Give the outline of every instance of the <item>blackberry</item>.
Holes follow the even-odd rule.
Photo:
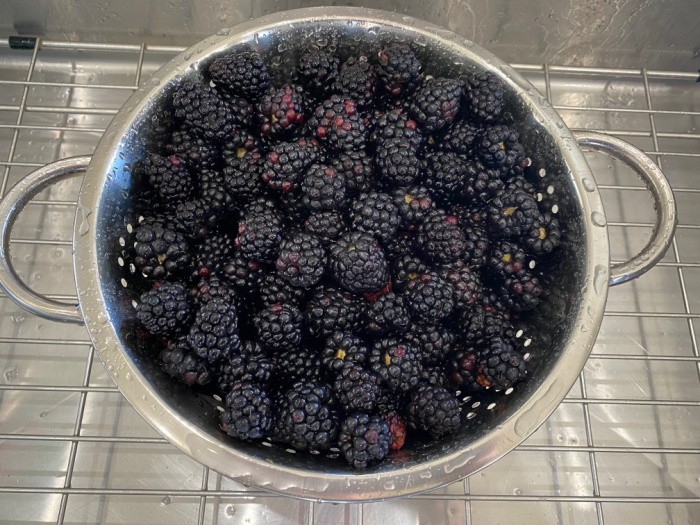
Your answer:
[[[470,308],[475,304],[482,294],[482,285],[478,275],[469,268],[468,264],[461,260],[458,260],[453,263],[443,268],[440,274],[443,279],[452,286],[454,292],[453,296],[456,308],[460,310],[466,310]]]
[[[243,440],[254,440],[261,439],[267,435],[271,427],[272,421],[272,402],[261,386],[251,382],[237,382],[226,397],[224,410],[220,415],[220,423],[222,430],[231,436]]]
[[[535,220],[531,228],[522,232],[522,241],[530,253],[537,255],[550,253],[559,246],[561,237],[561,229],[559,221],[553,214],[547,213],[541,213]]]
[[[305,295],[305,290],[294,287],[285,279],[275,273],[270,273],[265,276],[260,286],[259,297],[261,302],[264,307],[270,307],[277,303],[281,303],[290,304],[295,306],[299,306]]]
[[[430,385],[434,387],[438,387],[450,390],[453,386],[448,378],[447,379],[445,368],[440,365],[429,365],[424,367],[422,378],[422,383]]]
[[[280,215],[280,211],[278,208],[278,203],[274,200],[270,198],[266,198],[258,198],[246,204],[243,208],[243,215],[259,215],[269,213]]]
[[[418,353],[413,344],[403,339],[390,338],[377,340],[370,352],[369,363],[371,368],[392,391],[406,392],[416,387],[420,381],[423,367]]]
[[[406,295],[407,303],[413,317],[419,321],[430,323],[437,323],[441,321],[451,313],[454,307],[454,287],[436,274],[423,274],[419,278],[409,282],[406,289]]]
[[[415,240],[415,235],[410,231],[400,231],[400,229],[394,237],[394,238],[384,244],[385,251],[387,259],[391,261],[395,261],[400,258],[406,255],[413,255],[416,243]]]
[[[506,237],[519,237],[530,230],[539,216],[536,200],[529,194],[517,188],[507,187],[499,196],[492,199],[486,209],[487,224],[490,231],[495,235]]]
[[[309,288],[318,282],[324,274],[326,265],[326,252],[321,242],[316,236],[300,231],[293,233],[281,243],[278,257],[275,264],[279,275],[284,278],[293,286],[300,288]]]
[[[486,207],[482,202],[475,201],[468,204],[468,205],[463,202],[454,203],[450,210],[458,219],[458,223],[464,227],[473,227],[486,228],[486,218],[487,214]]]
[[[404,226],[410,229],[417,227],[427,216],[429,212],[435,208],[435,204],[430,194],[426,188],[422,187],[412,187],[407,189],[400,188],[395,190],[392,195],[393,201],[397,208],[402,219]]]
[[[462,155],[471,155],[474,143],[480,131],[478,127],[466,120],[458,120],[440,134],[432,138],[433,144],[436,149],[447,151]]]
[[[333,276],[342,287],[353,293],[359,294],[376,291],[382,288],[387,280],[387,264],[384,253],[380,245],[371,235],[360,232],[352,232],[342,236],[337,242],[330,247],[330,265]]]
[[[488,384],[483,376],[480,372],[481,367],[479,363],[480,355],[473,347],[467,347],[456,352],[449,357],[447,364],[447,377],[455,387],[461,390],[465,393],[471,394],[480,392],[484,390]]]
[[[187,289],[180,283],[166,283],[141,294],[136,310],[136,317],[151,334],[167,337],[177,335],[186,330],[191,314],[189,298]]]
[[[380,462],[388,455],[390,446],[393,440],[392,434],[388,422],[377,416],[370,416],[364,413],[356,413],[348,416],[341,424],[338,442],[342,453],[347,463],[355,469],[362,470],[373,464]]]
[[[408,310],[403,297],[390,292],[380,297],[369,305],[365,312],[366,322],[366,328],[370,333],[383,335],[392,334],[400,335],[407,331],[411,323]]]
[[[256,293],[265,275],[264,268],[260,262],[246,259],[240,252],[236,252],[233,258],[223,267],[223,276],[240,291],[244,293]]]
[[[324,336],[337,331],[352,331],[361,325],[361,308],[357,300],[351,295],[335,288],[321,286],[314,291],[306,305],[305,312],[306,325],[313,336]]]
[[[295,191],[279,194],[279,202],[282,213],[284,219],[285,227],[293,229],[297,229],[303,224],[310,214],[310,210],[302,203],[302,192],[299,186]]]
[[[249,153],[260,150],[261,142],[258,137],[250,132],[245,128],[237,129],[232,136],[228,137],[226,141],[222,146],[220,156],[224,166],[233,166]]]
[[[420,278],[421,275],[429,272],[429,268],[420,258],[410,254],[406,254],[394,260],[392,264],[392,269],[395,287],[400,291],[404,290],[406,286],[409,282]]]
[[[502,312],[486,306],[478,305],[471,310],[463,313],[460,322],[460,334],[466,344],[472,345],[483,338],[489,339],[493,337],[501,337],[509,339],[513,339],[515,334],[515,329],[507,316]]]
[[[302,314],[296,306],[288,304],[277,303],[263,309],[255,316],[254,321],[257,332],[258,340],[266,349],[278,352],[292,350],[300,345],[302,337],[302,324],[303,318]]]
[[[260,174],[261,179],[274,190],[288,192],[294,189],[304,171],[316,158],[318,154],[316,145],[304,138],[294,142],[284,142],[276,145],[266,156]]]
[[[465,237],[465,244],[464,259],[471,268],[476,269],[480,268],[486,263],[486,259],[490,249],[490,243],[488,239],[486,231],[482,228],[473,224],[472,226],[467,226],[462,229]]]
[[[339,61],[336,57],[321,50],[313,50],[302,54],[298,61],[297,70],[304,85],[313,93],[321,93],[325,92],[335,79],[338,72]]]
[[[450,392],[444,388],[430,385],[421,385],[412,395],[408,407],[408,422],[411,427],[425,431],[435,438],[454,433],[460,429],[461,423],[461,408],[458,399]]]
[[[134,264],[139,271],[148,278],[159,280],[181,276],[188,275],[192,264],[189,245],[184,235],[171,229],[158,224],[150,224],[145,221],[136,227],[134,236],[135,240],[134,250],[135,254]]]
[[[189,126],[198,130],[202,137],[208,140],[222,140],[234,133],[236,119],[230,106],[206,83],[200,78],[189,80],[185,80],[175,92],[173,96],[173,105],[175,116],[185,121]]]
[[[504,183],[498,170],[486,168],[481,162],[469,159],[464,166],[464,179],[461,190],[461,194],[473,201],[486,203],[493,197],[497,196],[504,189]]]
[[[348,364],[337,373],[333,387],[334,392],[338,398],[338,400],[343,409],[349,412],[356,411],[365,411],[370,412],[374,410],[380,387],[380,380],[376,374],[356,365]]]
[[[417,147],[405,138],[398,137],[389,139],[383,140],[378,147],[376,157],[377,168],[382,181],[385,186],[390,188],[410,186],[419,175],[422,168]]]
[[[387,194],[378,192],[362,193],[352,205],[350,209],[350,217],[353,229],[370,234],[382,241],[389,241],[394,235],[400,225],[401,220],[398,209],[394,203],[392,197]]]
[[[363,340],[349,332],[345,331],[335,331],[326,338],[322,351],[322,364],[332,373],[339,373],[344,367],[352,365],[363,366],[366,362],[368,350]]]
[[[319,381],[321,374],[321,362],[319,354],[315,350],[302,346],[292,350],[278,352],[273,355],[273,365],[278,374],[276,377],[277,381],[282,382],[278,386],[284,387],[299,382]]]
[[[209,74],[219,89],[234,94],[238,94],[252,100],[258,99],[269,86],[270,82],[270,76],[263,58],[256,51],[243,51],[233,54],[229,54],[214,60],[208,69]]]
[[[420,324],[413,327],[405,336],[408,341],[411,342],[418,351],[424,363],[441,363],[453,349],[455,345],[455,334],[448,329],[440,325]]]
[[[422,141],[422,136],[417,123],[407,112],[399,108],[394,108],[382,113],[379,113],[374,120],[374,126],[369,139],[378,147],[385,140],[397,138],[401,138],[406,140],[416,147],[420,145]]]
[[[405,96],[415,90],[420,81],[420,73],[421,65],[415,54],[408,45],[400,43],[392,43],[379,52],[378,59],[377,73],[382,81],[385,90],[394,97]]]
[[[459,111],[462,94],[462,87],[459,81],[452,79],[439,77],[426,80],[414,94],[410,109],[411,113],[419,124],[428,131],[437,131],[453,121]]]
[[[166,153],[170,156],[176,156],[183,160],[186,166],[194,172],[204,169],[210,169],[214,168],[219,156],[219,150],[215,143],[203,139],[187,128],[185,127],[172,132],[169,143],[165,147]]]
[[[497,120],[502,112],[503,106],[504,87],[502,82],[495,74],[483,72],[472,75],[465,80],[464,85],[464,95],[465,103],[463,107],[466,113],[476,122],[492,122]]]
[[[466,241],[463,231],[459,228],[456,216],[446,215],[442,211],[436,210],[429,214],[420,226],[417,233],[417,244],[425,256],[438,263],[449,263],[459,258],[466,250]]]
[[[347,189],[356,192],[365,192],[370,189],[374,181],[374,170],[372,160],[363,149],[355,151],[343,151],[334,156],[330,160],[330,164],[336,172],[343,175],[346,180]]]
[[[444,203],[450,203],[461,191],[466,179],[465,166],[468,162],[466,157],[450,152],[445,151],[432,153],[426,156],[424,163],[425,174],[423,180],[423,184],[434,197]]]
[[[156,154],[150,153],[144,162],[143,168],[151,186],[155,189],[163,200],[168,201],[185,201],[190,197],[193,191],[193,184],[191,175],[187,170],[184,163],[177,154],[166,158]]]
[[[527,257],[523,248],[514,242],[508,241],[500,241],[492,246],[490,254],[487,260],[487,265],[490,271],[497,276],[504,278],[517,273],[527,266]]]
[[[243,150],[240,157],[227,161],[222,173],[229,194],[237,203],[246,202],[264,195],[265,189],[261,180],[261,170],[263,163],[263,157],[260,151],[256,150],[250,151]]]
[[[225,397],[233,388],[236,383],[241,381],[254,382],[264,386],[268,384],[272,375],[273,367],[272,362],[263,351],[259,344],[247,341],[242,344],[241,351],[233,354],[230,358],[222,361],[213,367],[216,378],[215,384],[218,393]]]
[[[190,238],[198,238],[206,236],[210,228],[214,227],[218,220],[217,213],[213,210],[207,208],[201,200],[197,199],[189,201],[181,202],[176,203],[173,225],[179,232]]]
[[[527,166],[527,159],[523,147],[518,140],[519,136],[517,132],[503,125],[496,125],[484,129],[475,143],[475,150],[480,156],[484,164],[489,167],[498,169],[505,173],[512,169],[521,172],[523,168]]]
[[[234,305],[222,298],[213,298],[200,307],[196,314],[195,318],[188,335],[188,342],[198,356],[211,365],[222,359],[227,359],[240,348],[240,341],[238,327],[238,316]]]
[[[200,306],[213,298],[221,298],[228,302],[236,304],[238,299],[237,295],[234,289],[216,275],[212,275],[200,279],[196,286],[190,289],[190,293],[196,305]]]
[[[392,441],[390,447],[390,451],[399,451],[404,446],[407,433],[407,426],[403,417],[396,413],[393,413],[384,418],[389,426],[392,438]]]
[[[518,311],[525,311],[534,309],[539,303],[542,290],[539,279],[526,270],[522,270],[514,274],[505,278],[500,286],[499,293],[500,297],[510,309]]]
[[[309,383],[297,383],[283,395],[278,404],[274,420],[274,437],[287,443],[297,450],[324,451],[335,445],[339,428],[338,414],[333,407],[335,401],[330,387],[322,383],[311,382]]]
[[[219,272],[230,259],[233,252],[233,241],[226,232],[213,233],[204,238],[198,249],[197,256],[197,268],[196,272],[199,277],[206,277],[212,274]]]
[[[213,377],[208,364],[204,360],[197,356],[188,343],[186,337],[182,337],[176,339],[170,340],[167,345],[160,353],[161,368],[169,375],[179,381],[189,386],[204,386],[210,383]]]
[[[366,129],[363,120],[358,111],[356,102],[338,95],[333,95],[317,106],[308,122],[308,127],[312,136],[327,147],[336,150],[356,150],[364,148]]]
[[[339,238],[346,230],[342,217],[339,213],[332,211],[322,211],[310,215],[304,222],[304,229],[305,231],[318,237],[324,245],[328,246]]]
[[[485,388],[493,388],[497,390],[503,390],[511,387],[524,378],[527,374],[525,358],[513,347],[511,341],[498,337],[487,340],[480,343],[481,356],[478,362],[478,372],[477,381]]]
[[[273,262],[277,258],[283,235],[283,229],[280,215],[275,211],[266,211],[261,213],[253,213],[247,214],[238,222],[238,233],[234,242],[236,247],[246,259],[267,263]]]
[[[344,205],[345,201],[346,187],[346,181],[344,176],[336,172],[332,167],[321,164],[313,164],[308,168],[301,184],[302,200],[303,205],[312,212],[341,209]]]
[[[265,136],[279,136],[299,130],[305,121],[304,106],[305,108],[304,91],[302,87],[294,84],[278,88],[270,88],[262,97],[258,106],[260,117],[260,133]]]
[[[199,173],[200,183],[200,192],[201,200],[204,206],[217,214],[228,211],[232,208],[234,202],[232,197],[229,193],[225,179],[221,172],[210,170],[204,170]]]
[[[360,107],[365,107],[373,104],[376,85],[376,75],[372,66],[364,55],[356,58],[352,57],[348,58],[341,66],[338,72],[333,86],[333,90],[345,97],[355,100]]]
[[[233,119],[234,127],[232,131],[224,137],[224,141],[229,141],[235,139],[241,132],[241,130],[246,128],[253,120],[255,116],[254,111],[254,107],[248,99],[223,91],[219,93],[222,99],[228,106],[230,110],[231,118]]]

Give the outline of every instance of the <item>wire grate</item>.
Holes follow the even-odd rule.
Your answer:
[[[659,266],[637,281],[611,290],[606,316],[596,347],[578,382],[549,420],[526,442],[497,463],[467,479],[432,492],[397,501],[344,505],[303,502],[241,486],[190,460],[153,431],[123,399],[98,361],[83,328],[52,324],[24,314],[0,293],[0,465],[0,523],[238,523],[373,523],[378,521],[448,523],[511,523],[514,515],[520,523],[700,523],[700,357],[696,333],[700,317],[700,215],[698,211],[700,139],[700,97],[695,73],[639,69],[615,69],[532,64],[515,64],[562,114],[569,127],[615,134],[641,147],[661,165],[675,187],[681,223],[673,246]],[[0,41],[0,188],[2,192],[33,169],[58,158],[91,152],[112,116],[141,81],[182,49],[177,47],[40,41],[33,51],[15,51]],[[13,258],[21,275],[37,289],[58,300],[74,300],[70,249],[78,181],[66,181],[40,194],[20,216],[12,243]],[[596,154],[588,157],[599,183],[608,215],[614,261],[623,260],[641,246],[652,227],[653,211],[645,205],[642,183],[620,165]]]

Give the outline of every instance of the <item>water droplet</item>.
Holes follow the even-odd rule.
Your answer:
[[[11,321],[15,324],[19,324],[23,323],[26,319],[26,315],[19,313],[18,314],[14,314],[10,316]]]
[[[595,292],[599,295],[603,292],[608,281],[608,268],[602,265],[596,265],[594,272],[594,279],[593,284]]]
[[[153,85],[159,85],[160,83],[160,79],[156,77],[152,77],[150,80]]]
[[[236,509],[234,505],[227,505],[225,509],[225,513],[226,517],[231,518],[236,514]]]
[[[595,211],[591,213],[591,220],[594,225],[600,227],[605,227],[606,225],[606,221],[605,216],[601,213],[597,211]]]
[[[108,317],[102,312],[98,313],[97,319],[100,324],[104,324],[108,321]]]
[[[423,479],[429,479],[432,477],[432,473],[429,471],[424,471],[419,474],[419,477]]]
[[[582,184],[583,184],[585,190],[589,192],[594,192],[595,190],[595,184],[592,180],[587,178],[583,178],[582,180]]]
[[[231,29],[229,28],[221,28],[216,34],[219,36],[228,36],[230,33]]]
[[[585,333],[589,332],[589,328],[588,326],[584,324],[585,325],[581,325],[580,330],[581,332]]]
[[[161,505],[169,505],[172,501],[171,497],[168,495],[167,495],[161,499]]]
[[[86,235],[89,231],[89,227],[88,218],[92,212],[92,211],[87,208],[83,205],[81,201],[78,201],[77,208],[79,223],[78,232],[80,236]]]
[[[7,382],[11,382],[15,381],[18,377],[19,375],[18,371],[16,367],[12,367],[14,368],[8,369],[5,373],[5,377]]]
[[[523,492],[522,491],[520,488],[514,488],[513,490],[513,494],[517,496],[522,495]]]
[[[394,490],[395,488],[395,483],[392,481],[386,481],[383,486],[384,486],[384,489],[389,490]]]
[[[132,380],[133,378],[132,374],[129,372],[128,371],[125,375],[125,378],[128,380]]]
[[[558,120],[557,122],[556,120],[556,125],[559,129],[563,129],[564,127],[564,123],[562,121]]]

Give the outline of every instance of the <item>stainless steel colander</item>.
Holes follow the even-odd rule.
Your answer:
[[[125,397],[159,433],[196,460],[240,482],[293,496],[334,501],[380,500],[429,490],[467,476],[503,456],[539,427],[569,391],[586,361],[601,325],[608,288],[641,275],[661,259],[673,236],[676,219],[675,202],[666,178],[647,156],[622,140],[594,133],[572,134],[549,104],[524,78],[491,54],[447,30],[405,16],[359,8],[311,8],[270,15],[221,32],[178,55],[138,89],[113,120],[92,156],[66,159],[41,168],[18,183],[0,202],[0,285],[15,302],[36,315],[60,321],[85,323],[100,357]],[[132,269],[125,251],[136,220],[131,206],[136,192],[129,169],[154,139],[153,130],[177,83],[206,66],[214,57],[243,46],[253,46],[267,57],[279,82],[294,64],[301,46],[310,44],[347,54],[358,51],[375,53],[383,43],[397,40],[409,41],[418,52],[426,71],[434,75],[456,76],[463,72],[488,70],[500,76],[507,86],[506,102],[538,173],[538,198],[566,224],[563,245],[551,270],[553,284],[527,332],[518,339],[529,356],[529,380],[512,390],[464,400],[466,425],[459,434],[436,444],[405,449],[367,473],[356,473],[332,458],[292,453],[268,442],[256,444],[238,442],[221,433],[215,421],[216,402],[171,382],[145,354],[132,305],[146,286]],[[75,273],[80,305],[66,305],[40,296],[23,285],[9,262],[9,235],[14,220],[31,196],[52,182],[78,173],[85,175],[79,198],[74,233]],[[599,192],[580,147],[603,151],[629,164],[642,176],[654,198],[658,223],[647,246],[632,261],[611,267],[609,260],[608,232]]]

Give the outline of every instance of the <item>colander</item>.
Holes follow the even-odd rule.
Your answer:
[[[370,9],[335,7],[303,9],[278,13],[223,30],[175,57],[135,91],[108,127],[92,157],[74,157],[52,163],[32,173],[7,192],[0,205],[1,246],[0,251],[0,285],[14,302],[36,315],[55,320],[85,324],[99,356],[124,396],[159,433],[194,459],[239,482],[292,496],[327,501],[366,501],[397,497],[432,489],[470,475],[506,454],[538,428],[567,394],[585,364],[601,325],[609,286],[636,278],[659,261],[671,242],[676,222],[675,202],[669,184],[657,166],[638,149],[614,137],[593,133],[572,133],[548,103],[520,74],[485,50],[447,30],[409,17]],[[527,381],[504,392],[490,392],[478,398],[463,397],[465,426],[460,433],[431,445],[413,445],[366,472],[355,472],[336,459],[321,455],[296,454],[270,442],[242,443],[227,437],[216,425],[216,400],[192,392],[170,380],[149,357],[135,318],[134,304],[146,285],[134,272],[125,249],[137,220],[131,206],[137,191],[129,169],[155,139],[154,131],[178,83],[207,66],[215,57],[247,45],[265,54],[279,83],[287,77],[302,46],[318,46],[345,55],[357,52],[376,53],[383,43],[400,40],[411,43],[429,74],[455,77],[466,72],[489,71],[499,76],[506,85],[505,101],[528,152],[532,154],[540,204],[558,215],[566,226],[562,246],[549,270],[553,283],[525,333],[518,331],[518,341],[529,357]],[[73,241],[75,276],[80,304],[70,305],[50,300],[30,290],[15,273],[9,257],[10,230],[19,212],[32,196],[53,182],[78,174],[85,175],[78,200]],[[657,220],[651,239],[638,255],[626,263],[610,266],[607,225],[598,189],[581,149],[600,150],[628,164],[641,176],[653,196]]]

